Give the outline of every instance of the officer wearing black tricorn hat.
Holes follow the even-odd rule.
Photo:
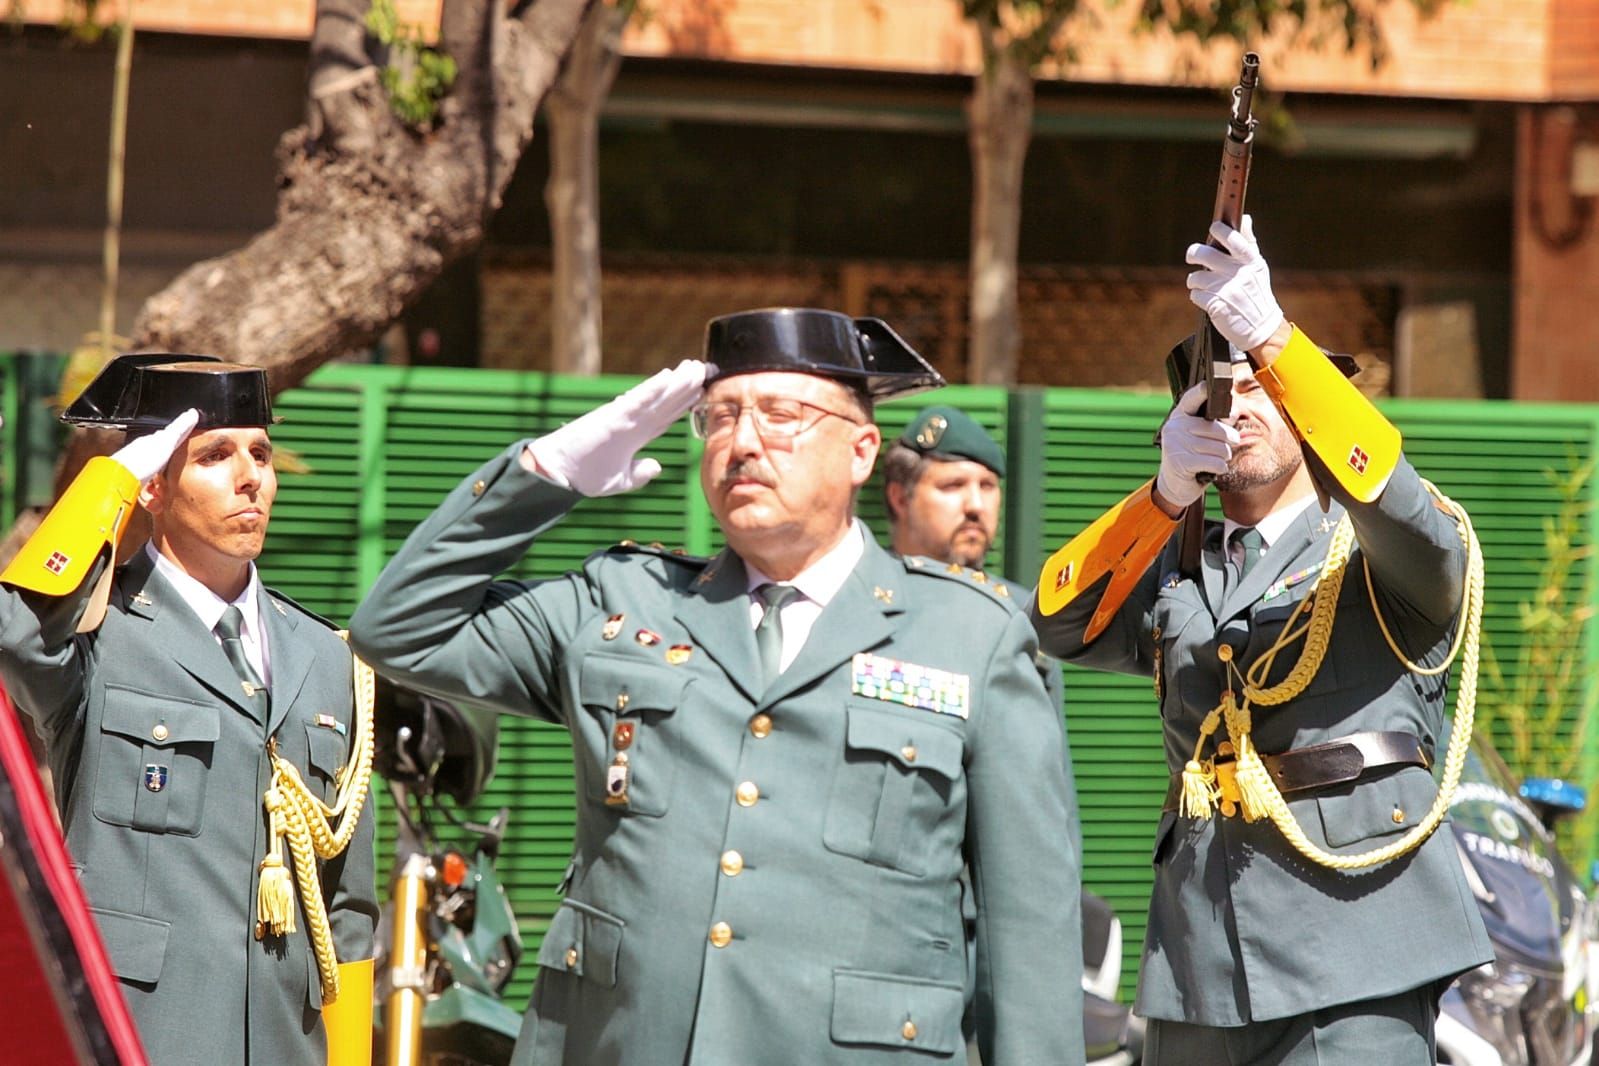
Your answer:
[[[886,553],[853,516],[853,496],[870,474],[881,443],[871,402],[940,385],[939,375],[882,321],[811,309],[771,308],[718,317],[707,328],[705,361],[683,361],[552,433],[514,445],[466,478],[393,558],[352,622],[352,641],[381,669],[405,684],[563,725],[573,737],[576,834],[564,901],[546,934],[516,1061],[664,1066],[770,1061],[864,1063],[907,1050],[926,1062],[965,1063],[961,1018],[968,987],[975,991],[985,1063],[1081,1063],[1077,855],[1058,842],[1070,808],[1060,716],[1043,695],[1028,619],[989,585]],[[494,580],[583,498],[637,489],[661,470],[635,454],[687,412],[702,443],[700,483],[728,547],[711,560],[628,544],[596,553],[577,571],[537,583]],[[960,873],[970,860],[979,918],[975,971],[963,951]]]
[[[145,354],[114,359],[62,416],[69,423],[126,431],[127,441],[113,456],[93,458],[0,577],[0,677],[45,738],[68,843],[115,971],[152,1063],[352,1062],[371,1039],[372,934],[375,921],[371,813],[364,805],[370,761],[370,714],[356,712],[352,655],[326,624],[262,585],[255,571],[278,488],[267,427],[273,423],[265,371],[204,356]],[[151,515],[152,539],[118,567],[117,549],[137,505]],[[313,844],[307,822],[321,819],[330,832]],[[206,1021],[205,1039],[196,1039],[194,1019]]]

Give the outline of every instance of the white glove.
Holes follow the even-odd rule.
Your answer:
[[[1160,431],[1161,461],[1155,487],[1163,498],[1177,507],[1185,508],[1202,497],[1205,486],[1197,479],[1200,474],[1220,475],[1226,472],[1234,447],[1240,443],[1240,435],[1234,427],[1198,415],[1206,400],[1204,385],[1194,385],[1182,395]]]
[[[174,453],[196,426],[199,417],[198,410],[190,408],[182,413],[166,426],[159,430],[132,440],[111,456],[143,484],[163,471]]]
[[[634,459],[635,454],[691,408],[703,394],[707,363],[686,359],[671,369],[663,370],[609,402],[527,445],[540,472],[551,481],[587,496],[606,496],[637,489],[658,475],[662,468],[654,458]]]
[[[1242,351],[1252,351],[1265,343],[1285,320],[1272,292],[1268,265],[1262,256],[1253,233],[1252,216],[1245,214],[1239,231],[1222,222],[1213,222],[1209,232],[1226,250],[1203,244],[1189,245],[1186,262],[1204,268],[1187,276],[1191,300],[1204,311],[1221,334]]]

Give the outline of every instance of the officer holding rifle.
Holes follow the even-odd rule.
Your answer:
[[[1481,563],[1465,513],[1420,477],[1400,451],[1398,433],[1279,309],[1248,215],[1238,229],[1214,223],[1212,244],[1189,247],[1191,297],[1235,350],[1231,416],[1218,422],[1203,418],[1204,385],[1183,393],[1160,433],[1159,474],[1054,556],[1045,566],[1032,610],[1044,651],[1072,662],[1153,677],[1172,780],[1154,838],[1155,881],[1135,1009],[1150,1021],[1147,1064],[1321,1064],[1431,1066],[1438,997],[1453,977],[1494,957],[1448,832],[1435,834],[1454,782],[1435,783],[1449,662],[1480,611]],[[1172,527],[1214,478],[1224,520],[1205,523],[1198,572],[1183,572]],[[1140,559],[1120,587],[1111,560]],[[1464,702],[1475,684],[1473,656],[1458,683]]]

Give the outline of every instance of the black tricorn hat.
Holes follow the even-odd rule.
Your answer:
[[[185,410],[195,408],[199,413],[198,429],[221,427],[250,427],[274,425],[266,372],[261,367],[224,362],[216,356],[161,353],[120,355],[109,362],[60,417],[65,423],[109,429],[152,430],[164,427]]]
[[[853,318],[838,312],[818,309],[778,307],[739,312],[711,319],[706,328],[705,360],[715,365],[705,384],[742,373],[780,371],[807,373],[833,378],[860,390],[875,400],[917,393],[945,385],[943,377],[884,322],[876,318]]]

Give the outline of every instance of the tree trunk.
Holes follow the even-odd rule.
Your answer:
[[[589,10],[562,73],[545,104],[550,128],[550,172],[544,192],[552,231],[552,313],[551,368],[557,372],[593,375],[600,373],[602,358],[602,324],[597,141],[599,116],[621,63],[620,35],[632,5],[596,2]]]
[[[372,344],[451,262],[477,246],[533,133],[533,120],[593,0],[538,0],[508,9],[502,0],[444,0],[439,47],[454,58],[460,72],[432,130],[415,132],[396,120],[371,60],[362,23],[369,0],[319,0],[312,42],[306,125],[285,133],[278,150],[280,189],[276,224],[233,253],[195,264],[147,302],[135,322],[133,350],[208,353],[267,368],[274,392],[294,386],[329,358]],[[111,435],[76,432],[70,438],[58,469],[57,486],[65,486],[92,454],[105,454]]]
[[[980,384],[1012,384],[1016,381],[1020,339],[1017,284],[1023,165],[1031,135],[1034,84],[1025,64],[1005,50],[993,51],[966,104],[974,183],[970,270],[970,326],[968,381]]]

